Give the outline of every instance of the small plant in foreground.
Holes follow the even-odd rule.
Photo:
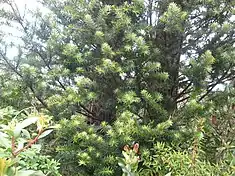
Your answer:
[[[43,138],[52,132],[54,128],[50,124],[50,118],[42,114],[37,113],[33,113],[23,117],[23,118],[19,119],[19,113],[7,124],[1,124],[0,127],[0,176],[43,176],[46,174],[48,175],[49,173],[44,173],[41,171],[37,171],[24,168],[28,164],[25,162],[30,162],[29,158],[28,161],[24,161],[24,157],[25,159],[28,153],[29,157],[31,157],[35,152],[39,151],[40,145],[36,144],[39,139]],[[58,165],[57,163],[53,163],[53,165]],[[35,159],[40,158],[37,156]]]
[[[135,143],[130,149],[129,145],[125,145],[123,149],[122,153],[124,157],[124,159],[122,158],[118,158],[118,163],[120,167],[121,167],[123,172],[123,176],[136,176],[136,173],[138,168],[138,164],[140,160],[139,145],[138,143]]]

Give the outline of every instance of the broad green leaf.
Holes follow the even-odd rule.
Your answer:
[[[27,170],[25,171],[18,171],[16,175],[17,176],[47,176],[40,171]]]
[[[50,134],[53,130],[51,129],[49,130],[47,130],[42,133],[39,137],[38,139],[40,139]]]
[[[33,117],[26,119],[19,124],[16,125],[16,128],[20,128],[23,129],[27,127],[32,124],[36,123],[38,121],[38,117]]]
[[[7,138],[8,136],[8,135],[2,132],[0,132],[0,137],[4,137]]]
[[[9,176],[15,176],[15,168],[13,167],[11,167],[7,169],[7,171],[6,175]]]
[[[17,138],[19,137],[21,132],[22,128],[18,127],[20,126],[15,126],[17,127],[14,129],[14,137]]]
[[[29,134],[28,130],[24,129],[22,129],[22,133],[23,135],[26,139],[30,139],[30,132]]]
[[[11,147],[11,143],[9,139],[6,138],[6,134],[5,134],[1,132],[0,133],[0,146],[7,148],[10,148]]]
[[[10,129],[6,129],[4,130],[8,135],[13,136],[14,136],[14,131]]]
[[[41,171],[37,171],[30,176],[47,176]]]
[[[0,149],[0,158],[7,158],[12,155],[11,154],[10,152],[6,152],[6,150],[1,148]]]
[[[1,124],[0,123],[0,128],[5,129],[9,128],[8,127],[7,125]]]
[[[124,166],[125,168],[125,164],[121,162],[118,162],[118,165],[123,168]]]
[[[0,158],[0,176],[4,176],[5,175],[6,165],[6,160],[4,158]]]
[[[57,125],[51,126],[50,125],[49,129],[56,129],[60,128],[60,124],[55,124]]]
[[[14,161],[10,159],[2,158],[0,158],[0,176],[15,176],[13,175],[11,169],[12,171],[11,167],[14,163]],[[8,172],[9,171],[11,172]]]

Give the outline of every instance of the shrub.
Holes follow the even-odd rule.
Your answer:
[[[58,168],[59,164],[58,162],[46,156],[41,155],[40,152],[41,145],[36,143],[42,138],[43,138],[53,131],[53,127],[50,124],[50,117],[39,113],[35,111],[31,113],[29,113],[25,110],[19,112],[10,108],[6,108],[0,110],[1,117],[0,118],[1,125],[0,126],[0,176],[31,176],[35,175],[39,176],[48,175],[55,176],[59,176]]]

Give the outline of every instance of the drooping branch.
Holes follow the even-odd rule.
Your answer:
[[[32,85],[32,84],[27,83],[27,86],[31,91],[36,98],[47,110],[51,112],[51,111],[48,106],[46,102],[38,95]],[[24,78],[22,74],[10,63],[6,57],[6,55],[1,52],[0,51],[0,56],[1,54],[2,58],[9,68],[15,73],[23,80]]]
[[[40,52],[37,50],[33,50],[33,52],[34,52],[39,55],[39,56],[43,61],[46,67],[50,70],[52,70],[51,66],[49,64],[45,59],[41,52]],[[66,90],[66,88],[64,84],[60,81],[58,77],[55,77],[56,80],[59,84],[63,90]]]
[[[199,99],[199,101],[203,100],[217,85],[223,82],[228,78],[232,76],[234,73],[232,72],[228,74],[228,73],[230,69],[228,69],[215,83],[208,85],[208,87],[206,93],[202,95]]]
[[[79,111],[76,111],[76,112],[85,116],[91,119],[98,121],[100,121],[100,119],[96,118],[96,114],[92,112],[88,109],[81,103],[79,103],[79,104],[75,106],[79,109],[79,106],[84,112],[85,110],[85,113],[81,111],[77,110]],[[41,58],[45,65],[49,70],[53,70],[52,69],[48,62],[46,61],[45,56],[43,56],[42,52],[41,52],[37,50],[32,50],[32,52],[34,52]],[[55,78],[56,80],[64,91],[66,90],[66,86],[60,81],[58,77]]]
[[[181,97],[187,93],[190,93],[186,91],[190,88],[190,87],[192,84],[192,82],[191,82],[178,94],[177,95],[175,98],[175,102],[176,101]]]
[[[186,97],[181,99],[176,102],[177,104],[189,99],[191,97],[189,96]]]
[[[13,13],[16,21],[19,23],[22,28],[23,28],[24,32],[27,32],[27,27],[24,25],[23,20],[21,16],[18,8],[16,4],[14,2],[14,7],[12,2],[11,2],[6,3],[10,6]]]

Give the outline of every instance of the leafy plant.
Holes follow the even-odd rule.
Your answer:
[[[41,139],[45,137],[52,132],[54,127],[50,125],[50,117],[36,112],[36,111],[27,115],[27,111],[22,111],[17,113],[9,123],[7,124],[2,123],[0,126],[0,166],[1,170],[0,175],[3,176],[19,176],[42,175],[53,173],[50,175],[60,175],[57,171],[58,167],[58,163],[52,160],[50,161],[48,157],[44,156],[40,156],[40,145],[36,143]],[[39,162],[38,165],[34,165],[31,163],[34,159],[34,162]],[[33,168],[36,170],[41,167],[42,171],[29,170]],[[44,169],[41,165],[42,165],[45,164]],[[4,108],[1,112],[5,112]],[[24,112],[24,116],[20,114]],[[52,171],[49,170],[54,167]],[[44,170],[45,174],[42,172]]]
[[[138,164],[140,160],[139,151],[139,144],[137,143],[135,143],[131,149],[129,146],[130,145],[125,145],[123,149],[122,153],[124,157],[124,159],[122,158],[118,158],[118,165],[122,168],[123,174],[123,176],[135,176],[138,168]]]

